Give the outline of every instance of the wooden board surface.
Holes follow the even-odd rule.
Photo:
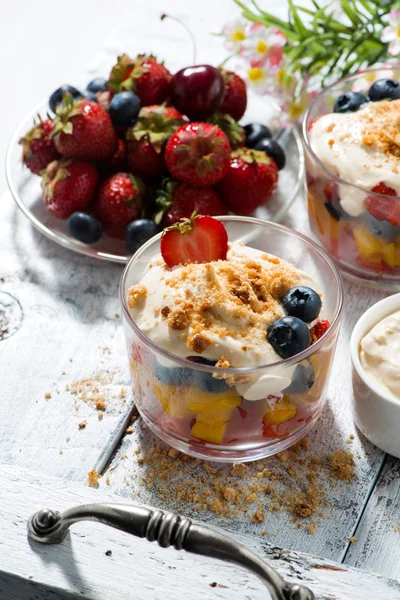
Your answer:
[[[86,481],[88,471],[96,467],[101,468],[108,459],[125,426],[132,404],[132,397],[127,387],[127,363],[121,324],[116,315],[119,311],[117,291],[122,267],[95,262],[59,248],[32,229],[26,219],[16,211],[9,194],[3,196],[0,223],[0,292],[8,293],[20,303],[23,313],[21,327],[14,335],[0,342],[1,417],[0,432],[0,452],[3,462],[20,465],[74,480]],[[95,404],[105,401],[105,410],[98,411]]]
[[[84,597],[91,600],[120,600],[124,599],[157,600],[188,597],[192,600],[244,600],[262,600],[268,597],[265,587],[254,576],[235,566],[169,549],[162,549],[155,545],[101,525],[92,523],[81,523],[74,526],[62,544],[53,546],[44,546],[27,542],[26,523],[33,511],[46,507],[62,511],[77,505],[93,502],[116,502],[118,498],[109,494],[51,478],[47,476],[0,465],[0,477],[3,484],[2,499],[0,548],[2,558],[0,564],[0,596],[9,600],[45,600],[62,599]],[[234,535],[236,539],[268,561],[286,578],[309,586],[320,600],[381,600],[385,599],[400,600],[400,584],[362,571],[300,553],[284,551],[243,535]]]

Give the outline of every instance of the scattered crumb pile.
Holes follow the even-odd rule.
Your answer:
[[[111,371],[102,371],[88,378],[83,378],[65,386],[66,391],[70,393],[75,399],[74,409],[78,411],[80,403],[84,402],[93,408],[97,410],[97,416],[99,421],[103,419],[103,414],[109,407],[110,401],[114,402],[116,401],[126,403],[127,399],[127,388],[118,386],[118,390],[112,385],[113,379],[118,370]],[[87,424],[86,422],[78,423],[79,429],[84,429]]]
[[[142,470],[138,479],[137,468],[125,475],[125,483],[132,489],[132,495],[141,497],[143,502],[147,501],[146,492],[156,493],[163,505],[170,509],[196,516],[203,511],[211,511],[220,517],[233,519],[248,518],[260,524],[268,521],[268,514],[283,511],[291,514],[291,521],[300,528],[304,523],[309,533],[314,533],[317,517],[325,517],[324,510],[329,506],[327,499],[329,490],[340,482],[348,482],[355,477],[353,454],[336,449],[331,455],[323,457],[314,456],[310,451],[308,439],[304,438],[292,447],[274,457],[248,464],[218,465],[192,458],[159,444],[145,451],[139,445],[133,453]]]

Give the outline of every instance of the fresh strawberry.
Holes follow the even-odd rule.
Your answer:
[[[221,129],[217,126],[205,123],[192,122],[179,128],[168,141],[165,152],[165,160],[170,173],[178,179],[197,187],[208,187],[213,185],[224,177],[229,169],[230,157],[230,145],[228,139]]]
[[[128,166],[126,154],[126,145],[123,139],[117,138],[117,144],[116,149],[113,155],[97,163],[98,169],[102,176],[108,176],[115,173],[120,172],[124,172],[128,170]]]
[[[230,143],[231,149],[237,149],[237,148],[245,145],[245,130],[230,114],[215,113],[206,121],[218,126],[226,135]]]
[[[93,101],[82,99],[72,102],[72,98],[67,98],[64,105],[58,105],[54,128],[51,135],[54,136],[56,147],[63,156],[91,160],[100,160],[111,156],[115,151],[117,140],[109,115],[100,105]]]
[[[248,215],[260,206],[264,205],[271,197],[275,191],[278,179],[278,171],[274,160],[269,158],[264,152],[246,149],[240,149],[232,153],[228,172],[226,176],[220,183],[217,188],[224,203],[235,213],[241,215]]]
[[[117,64],[112,68],[107,86],[117,92],[128,90],[134,91],[139,97],[143,106],[158,104],[162,103],[167,99],[171,77],[170,73],[163,64],[158,62],[154,56],[150,55],[139,55],[134,59],[130,58],[126,53],[118,57]]]
[[[59,161],[54,161],[49,164],[42,175],[42,182],[43,198],[46,206],[50,213],[54,216],[61,219],[66,219],[74,212],[83,210],[87,207],[94,195],[98,177],[96,168],[87,162],[64,159]]]
[[[384,182],[380,182],[370,190],[376,194],[381,194],[387,196],[387,198],[372,196],[367,197],[364,202],[365,207],[370,214],[378,220],[381,221],[385,220],[394,226],[400,226],[400,201],[397,199],[397,193],[394,189],[387,186]],[[396,197],[396,198],[391,198],[389,197]]]
[[[329,328],[331,323],[327,320],[319,320],[310,330],[311,338],[313,342],[314,342],[321,338]]]
[[[209,216],[195,216],[189,219],[184,219],[178,223],[164,230],[161,240],[160,249],[163,258],[168,267],[191,263],[204,263],[219,260],[225,260],[227,255],[228,245],[228,238],[226,230],[223,224],[219,221]]]
[[[224,94],[221,105],[219,109],[221,113],[225,113],[230,115],[237,121],[241,119],[245,112],[247,105],[247,90],[245,81],[237,74],[231,71],[220,69],[223,78],[225,87],[224,88]]]
[[[52,161],[60,157],[60,155],[55,146],[54,141],[50,136],[55,124],[50,119],[42,120],[39,115],[39,123],[34,123],[34,126],[18,141],[22,146],[22,162],[35,174],[39,174]]]
[[[227,214],[227,210],[220,199],[216,191],[211,188],[197,188],[184,183],[172,180],[167,180],[164,186],[164,189],[160,191],[157,200],[157,204],[160,210],[156,215],[155,219],[157,223],[161,222],[164,227],[170,226],[178,222],[183,218],[189,219],[195,210],[201,215],[215,216]]]
[[[124,239],[126,226],[141,215],[142,202],[145,191],[144,183],[138,177],[128,173],[121,172],[113,175],[108,178],[101,184],[97,198],[95,208],[95,213],[97,217],[102,223],[104,231],[110,236]]]
[[[154,176],[161,175],[165,169],[165,165],[162,151],[165,143],[169,136],[173,133],[186,122],[182,114],[177,111],[174,107],[169,107],[164,105],[147,106],[141,109],[135,124],[129,128],[126,134],[127,144],[127,157],[129,168],[132,172],[144,176]]]

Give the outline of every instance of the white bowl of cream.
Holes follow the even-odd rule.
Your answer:
[[[374,305],[361,316],[354,329],[351,337],[350,346],[353,369],[353,386],[354,398],[353,409],[355,423],[364,435],[374,444],[386,452],[400,458],[400,293],[384,299]]]

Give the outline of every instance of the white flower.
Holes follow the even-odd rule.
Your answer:
[[[389,24],[382,32],[382,42],[389,43],[388,50],[389,53],[394,56],[400,54],[400,9],[390,10],[389,17]]]
[[[253,24],[250,28],[247,37],[242,43],[240,52],[241,56],[253,66],[261,66],[268,61],[271,65],[276,66],[281,62],[283,51],[286,39],[279,31],[271,27],[267,28],[260,24]]]
[[[241,47],[241,45],[246,38],[247,37],[248,23],[246,20],[241,17],[236,17],[231,21],[225,24],[221,32],[222,36],[225,37],[225,44],[228,50],[232,51],[237,50]]]
[[[259,66],[255,67],[251,66],[246,71],[247,80],[250,87],[257,93],[261,95],[270,92],[273,85],[273,79],[271,76],[271,71],[266,67]]]

